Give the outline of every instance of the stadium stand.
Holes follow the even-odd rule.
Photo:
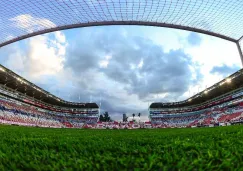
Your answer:
[[[0,123],[7,124],[30,126],[60,128],[80,128],[113,129],[126,129],[149,128],[164,128],[187,127],[215,126],[237,124],[243,122],[243,69],[240,70],[233,74],[229,77],[188,99],[180,102],[168,103],[151,103],[149,110],[149,122],[109,122],[98,122],[99,118],[99,108],[97,104],[93,103],[75,103],[65,101],[51,94],[31,83],[4,67],[0,66]]]
[[[4,67],[0,65],[0,123],[5,124],[10,124],[28,126],[48,127],[59,128],[81,128],[88,124],[96,124],[98,120],[99,114],[99,106],[95,103],[78,103],[68,102],[58,98],[26,80]]]
[[[240,123],[243,118],[243,79],[243,70],[241,69],[227,78],[207,89],[184,101],[171,103],[152,103],[149,108],[150,118],[153,127],[167,128],[168,127],[190,127],[213,126],[229,125],[231,124]]]
[[[73,114],[69,114],[57,113],[51,112],[47,110],[43,111],[39,111],[38,108],[36,108],[32,106],[27,106],[18,102],[14,102],[14,101],[11,102],[6,100],[0,100],[0,123],[19,125],[30,126],[47,127],[60,128],[64,127],[69,128],[82,128],[84,125],[84,123],[96,123],[98,119],[98,114],[94,115],[82,114],[81,116],[77,115]],[[2,98],[1,95],[0,98]]]

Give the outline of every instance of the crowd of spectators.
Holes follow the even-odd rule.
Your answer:
[[[232,107],[216,108],[214,108],[203,110],[199,113],[193,114],[193,111],[188,117],[188,114],[184,114],[168,115],[151,117],[151,120],[154,127],[160,127],[164,128],[169,127],[183,127],[204,126],[216,125],[225,124],[229,124],[233,123],[237,121],[243,121],[243,106],[239,105]]]
[[[41,111],[37,108],[33,106],[21,103],[16,101],[12,101],[4,99],[0,99],[0,123],[9,124],[21,125],[30,126],[47,127],[60,128],[65,127],[72,128],[72,127],[76,128],[80,128],[84,126],[84,124],[89,124],[96,123],[98,119],[98,116],[90,116],[62,115],[58,115],[55,113],[45,110],[47,111]]]
[[[224,108],[214,107],[209,109],[205,109],[200,111],[187,113],[167,115],[163,115],[151,117],[151,122],[144,123],[142,122],[138,123],[132,122],[105,122],[98,122],[98,115],[75,115],[67,114],[63,115],[59,113],[52,112],[35,107],[15,100],[5,99],[0,99],[0,123],[6,124],[10,124],[30,126],[46,127],[61,128],[80,128],[117,129],[124,129],[147,128],[164,128],[185,127],[206,126],[225,123],[243,122],[243,105],[237,105],[229,107],[222,107]]]

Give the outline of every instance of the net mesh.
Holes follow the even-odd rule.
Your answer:
[[[3,46],[7,44],[21,39],[40,34],[61,29],[94,25],[117,24],[128,24],[140,24],[164,26],[199,31],[206,31],[207,34],[214,33],[220,37],[235,41],[241,38],[243,34],[243,1],[233,0],[148,0],[7,0],[9,1],[0,0],[0,4],[1,8],[0,13],[0,46]]]

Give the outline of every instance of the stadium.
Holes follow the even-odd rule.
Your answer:
[[[140,121],[140,112],[136,120],[133,116],[129,122],[125,114],[123,121],[118,121],[109,119],[105,121],[101,119],[101,105],[94,102],[85,103],[68,101],[57,96],[16,73],[4,65],[0,65],[0,134],[1,138],[0,159],[0,170],[137,170],[240,170],[242,166],[242,156],[243,116],[243,68],[220,81],[182,101],[168,102],[152,102],[148,108],[149,115],[147,121]],[[243,56],[241,45],[243,34],[243,21],[242,2],[200,1],[130,1],[126,0],[120,1],[94,1],[78,0],[76,1],[0,1],[2,8],[0,15],[0,47],[2,48],[25,39],[57,31],[78,28],[99,26],[122,25],[134,25],[163,27],[189,31],[212,36],[234,43],[239,53],[240,60],[243,65]]]

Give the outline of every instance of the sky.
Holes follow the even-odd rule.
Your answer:
[[[142,120],[148,120],[148,105],[154,102],[170,102],[184,100],[210,86],[240,69],[241,65],[240,58],[235,44],[218,38],[192,32],[166,28],[145,26],[100,26],[96,27],[88,27],[55,32],[26,39],[0,48],[0,63],[25,78],[57,96],[69,101],[82,102],[95,102],[100,105],[102,112],[108,111],[112,118],[116,120],[121,120],[123,112],[130,116],[134,113],[136,114],[140,112],[142,115]]]

